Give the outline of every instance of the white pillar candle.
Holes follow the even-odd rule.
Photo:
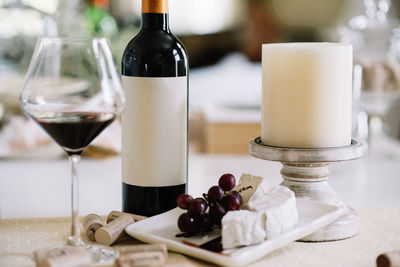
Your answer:
[[[351,45],[335,43],[283,43],[281,44],[263,44],[262,49],[262,143],[273,146],[297,148],[316,148],[337,147],[351,145],[351,115],[352,93],[352,49]]]

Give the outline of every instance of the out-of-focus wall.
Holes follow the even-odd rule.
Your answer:
[[[336,41],[338,37],[334,35],[337,26],[345,24],[351,17],[364,13],[363,0],[207,0],[169,0],[171,30],[182,39],[191,56],[191,67],[199,67],[215,63],[225,55],[238,50],[243,53],[252,61],[260,61],[260,48],[262,43],[297,41]],[[119,31],[118,37],[112,40],[112,45],[118,61],[126,44],[136,33],[140,26],[141,0],[110,0],[108,10],[118,23]],[[90,0],[0,0],[0,11],[16,7],[22,4],[54,17],[63,15],[59,8],[73,2],[80,3],[77,13],[84,17],[84,6]],[[392,8],[390,12],[393,17],[400,12],[400,0],[392,0]],[[0,34],[3,25],[8,25],[5,16],[0,16]],[[30,27],[32,32],[37,28]],[[29,49],[34,47],[30,44]]]

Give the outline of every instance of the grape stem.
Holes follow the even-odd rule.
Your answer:
[[[237,191],[239,193],[243,192],[244,191],[249,189],[253,189],[254,188],[250,185],[251,186],[244,187]]]
[[[208,195],[205,193],[202,194],[205,200],[206,200],[207,206],[211,205],[210,204],[209,200],[208,199]]]

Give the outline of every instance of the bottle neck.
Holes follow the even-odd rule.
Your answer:
[[[142,13],[142,30],[160,30],[164,31],[169,32],[169,27],[168,14],[166,13]]]
[[[142,0],[142,30],[153,29],[167,31],[169,31],[168,10],[168,0]]]

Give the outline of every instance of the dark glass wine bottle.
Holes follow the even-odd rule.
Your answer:
[[[183,45],[169,30],[167,0],[142,0],[142,23],[140,31],[129,43],[125,49],[122,59],[122,77],[127,99],[126,107],[122,117],[122,163],[123,195],[123,211],[146,216],[152,216],[169,210],[176,207],[176,200],[178,195],[186,191],[187,175],[187,145],[188,95],[188,59]]]

